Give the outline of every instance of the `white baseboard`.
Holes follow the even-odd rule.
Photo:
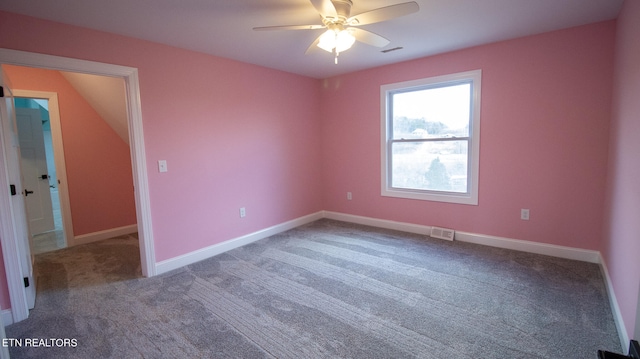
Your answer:
[[[2,309],[4,310],[0,311],[0,316],[2,323],[5,327],[14,323],[12,310],[10,309]]]
[[[324,218],[346,222],[394,230],[418,234],[428,235],[431,231],[431,226],[420,225],[373,218],[353,215],[329,211],[324,211]]]
[[[598,251],[579,249],[563,246],[513,239],[473,233],[456,231],[454,239],[458,241],[473,243],[489,246],[546,255],[563,258],[584,261],[594,263],[600,263],[600,255]],[[431,226],[413,224],[352,215],[335,212],[325,211],[325,218],[389,229],[419,234],[429,235],[431,231]]]
[[[132,225],[124,226],[96,232],[75,236],[73,246],[77,245],[84,244],[125,235],[134,233],[138,231],[137,223]]]
[[[600,264],[600,255],[599,251],[581,249],[570,247],[542,243],[529,241],[506,238],[487,235],[456,231],[455,236],[455,240],[483,245],[532,253],[568,259]]]
[[[600,268],[605,281],[609,301],[621,344],[624,353],[628,355],[628,347],[630,339],[629,335],[626,330],[623,317],[618,303],[610,276],[604,259],[600,254]]]
[[[211,257],[227,251],[293,228],[324,218],[346,222],[425,235],[430,234],[431,226],[421,225],[347,214],[329,211],[321,211],[261,230],[176,257],[156,263],[156,273],[161,274]],[[455,240],[489,246],[576,260],[600,264],[600,253],[596,251],[507,238],[457,231],[455,235]]]
[[[301,217],[255,232],[207,247],[176,257],[156,263],[156,274],[162,274],[181,267],[195,263],[222,253],[251,243],[288,230],[323,218],[323,211]]]

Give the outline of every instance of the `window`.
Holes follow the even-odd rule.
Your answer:
[[[381,107],[382,195],[386,196],[478,205],[478,190],[481,70],[467,72],[386,85],[381,86]]]

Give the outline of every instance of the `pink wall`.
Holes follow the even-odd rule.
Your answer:
[[[607,188],[606,217],[602,252],[610,274],[627,331],[631,337],[640,324],[636,322],[636,313],[638,302],[638,286],[640,282],[640,242],[638,234],[640,233],[640,188],[637,183],[640,176],[640,106],[640,32],[640,1],[626,0],[618,20],[614,80],[609,166]]]
[[[321,188],[319,138],[319,89],[317,80],[185,50],[120,36],[0,12],[0,47],[97,61],[134,67],[139,70],[140,90],[149,180],[156,259],[161,261],[321,210]],[[157,173],[157,160],[168,160],[168,173]],[[239,207],[246,207],[247,216],[241,220],[238,213]]]
[[[323,167],[326,210],[411,223],[442,226],[464,231],[594,250],[599,248],[601,234],[611,95],[615,22],[611,21],[477,47],[332,78],[325,81],[322,102],[332,106],[323,106]],[[480,158],[479,205],[474,206],[380,197],[380,85],[482,68],[481,146]],[[520,221],[520,208],[530,208],[530,221]],[[346,191],[353,192],[353,201],[346,200]]]
[[[80,235],[135,224],[136,220],[131,163],[128,145],[117,135],[85,100],[58,71],[3,65],[5,72],[16,89],[54,92],[58,93],[61,126],[65,150],[65,157],[74,235]]]

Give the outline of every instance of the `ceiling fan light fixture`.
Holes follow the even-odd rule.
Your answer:
[[[336,39],[336,34],[334,30],[328,30],[319,37],[319,41],[317,45],[320,48],[328,52],[332,52],[335,47]]]
[[[339,53],[347,50],[355,43],[355,38],[348,29],[336,30],[330,29],[320,36],[319,41],[317,46],[324,50],[328,52],[334,52]]]
[[[356,40],[375,47],[383,48],[389,44],[390,40],[367,30],[357,27],[361,25],[366,25],[386,21],[414,13],[419,11],[418,2],[412,1],[376,8],[351,17],[351,11],[353,4],[353,0],[309,0],[322,19],[322,25],[287,25],[260,27],[253,27],[254,31],[273,30],[312,30],[326,28],[325,32],[316,38],[306,50],[307,55],[316,46],[334,55],[337,65],[339,53],[350,49]]]
[[[347,29],[340,31],[336,36],[336,52],[342,52],[350,48],[354,44],[356,39],[355,38],[348,29]]]

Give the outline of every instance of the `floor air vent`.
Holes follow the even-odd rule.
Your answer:
[[[445,228],[437,227],[432,227],[431,230],[430,236],[435,238],[453,241],[455,232],[454,230]]]

